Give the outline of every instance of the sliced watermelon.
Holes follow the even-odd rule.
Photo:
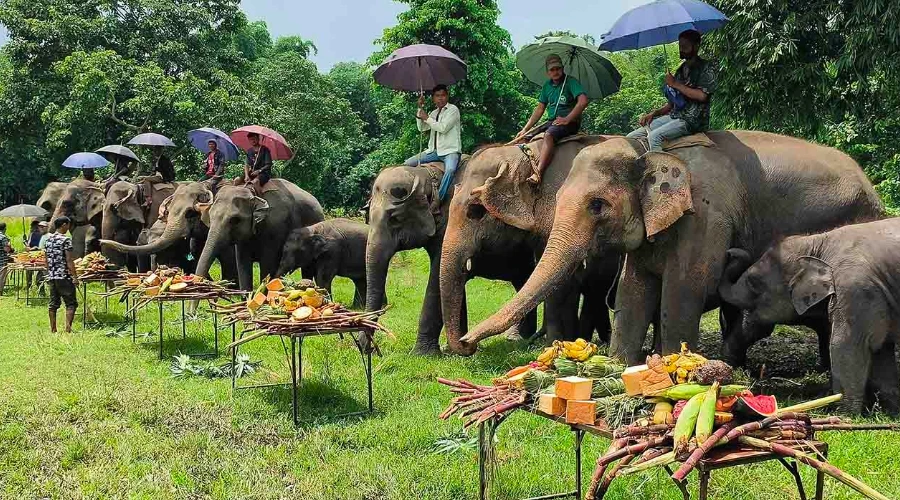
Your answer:
[[[733,413],[751,418],[765,417],[774,415],[778,410],[777,400],[774,396],[766,395],[745,395],[739,397],[733,408]]]

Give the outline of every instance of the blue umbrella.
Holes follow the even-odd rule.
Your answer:
[[[160,134],[152,133],[144,133],[136,136],[130,140],[127,144],[131,145],[154,146],[175,147],[176,145],[168,138]]]
[[[71,155],[62,162],[63,167],[78,169],[86,169],[101,168],[107,166],[109,163],[104,157],[96,153],[90,152],[80,152]]]
[[[724,14],[713,7],[699,0],[656,0],[656,1],[637,7],[623,14],[614,24],[610,31],[602,36],[601,50],[614,51],[635,49],[665,44],[677,41],[679,34],[686,30],[696,30],[702,34],[723,26],[728,20]]]
[[[239,157],[239,153],[238,149],[227,134],[215,128],[205,127],[189,131],[187,135],[189,142],[197,149],[204,153],[209,153],[208,142],[212,140],[216,142],[218,150],[222,152],[225,159],[229,161],[236,161]]]

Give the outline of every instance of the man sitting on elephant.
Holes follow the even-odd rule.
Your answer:
[[[647,139],[650,151],[661,151],[664,142],[695,133],[704,132],[709,128],[710,100],[716,85],[716,74],[712,64],[698,55],[701,42],[701,34],[694,30],[686,30],[679,35],[679,53],[684,62],[676,71],[674,76],[670,73],[666,74],[666,96],[669,101],[666,105],[643,116],[639,120],[640,128],[629,133],[627,137],[635,139]]]
[[[539,132],[545,132],[539,161],[535,167],[535,171],[526,181],[532,184],[540,184],[543,172],[553,159],[555,145],[563,138],[579,132],[582,114],[588,103],[588,97],[578,80],[565,74],[561,57],[555,54],[546,57],[545,64],[549,80],[544,83],[539,98],[539,103],[524,127],[508,145],[530,140]],[[548,121],[535,131],[531,132],[531,128],[544,114],[548,109]]]
[[[164,155],[162,146],[154,146],[154,153],[155,160],[154,165],[154,173],[139,180],[144,185],[144,195],[145,199],[144,206],[150,207],[153,202],[152,191],[153,193],[153,185],[161,183],[170,183],[174,182],[176,176],[174,166],[170,159]]]
[[[432,92],[432,99],[436,108],[430,113],[426,113],[424,109],[424,97],[419,97],[416,119],[419,132],[430,131],[428,149],[406,160],[405,166],[416,166],[421,163],[426,163],[440,161],[444,163],[444,172],[439,189],[439,200],[444,200],[453,179],[461,157],[461,139],[460,112],[456,106],[448,102],[449,95],[446,85],[437,85]]]
[[[247,184],[253,189],[254,184],[260,187],[264,186],[271,178],[272,158],[271,152],[267,146],[260,144],[260,138],[258,134],[250,132],[247,136],[251,144],[251,148],[247,152],[247,159],[244,169],[244,175],[242,179],[239,178],[236,185]]]

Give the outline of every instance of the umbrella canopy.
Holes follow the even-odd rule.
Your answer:
[[[603,35],[599,49],[613,51],[635,49],[675,42],[683,31],[693,29],[703,34],[723,26],[728,20],[724,14],[713,7],[699,0],[657,0],[653,2],[637,7],[622,15],[607,34]]]
[[[621,76],[612,63],[601,55],[599,51],[580,38],[565,36],[559,37],[546,37],[525,46],[517,53],[516,60],[517,66],[529,80],[540,85],[548,80],[545,64],[546,58],[553,53],[562,58],[565,74],[578,80],[589,98],[596,99],[610,95],[618,91],[621,81]]]
[[[465,78],[467,71],[466,63],[451,52],[439,46],[423,44],[415,44],[398,49],[391,53],[375,71],[373,75],[376,82],[391,89],[405,91],[420,92],[425,89],[429,90],[440,84],[451,85]]]
[[[111,155],[126,158],[133,161],[138,162],[139,160],[135,153],[128,148],[124,146],[118,145],[108,145],[96,150],[96,152],[105,155]]]
[[[11,206],[0,211],[0,217],[44,217],[48,212],[44,209],[34,205],[22,204]]]
[[[246,151],[250,149],[251,144],[247,134],[254,133],[260,135],[260,144],[265,146],[270,150],[273,160],[288,160],[293,157],[293,153],[289,144],[278,132],[262,126],[256,125],[251,125],[239,128],[231,132],[230,137],[235,145]]]
[[[137,135],[128,142],[129,145],[154,146],[175,147],[176,145],[168,138],[160,134],[154,133],[145,133]]]
[[[80,152],[71,155],[62,162],[63,167],[78,169],[86,169],[101,168],[107,166],[109,163],[104,157],[96,153],[90,152]]]
[[[216,142],[218,150],[222,152],[225,159],[229,161],[237,160],[239,156],[238,149],[226,133],[214,128],[205,127],[189,131],[187,135],[188,140],[194,147],[204,153],[209,153],[208,142],[212,140]]]

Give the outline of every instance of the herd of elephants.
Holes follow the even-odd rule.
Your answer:
[[[100,248],[113,262],[144,268],[159,264],[179,266],[203,276],[218,259],[224,276],[248,291],[253,287],[253,263],[258,263],[261,276],[280,276],[298,268],[327,288],[337,274],[354,280],[357,306],[375,310],[386,304],[385,286],[390,261],[398,251],[424,248],[431,260],[417,334],[416,353],[440,353],[439,334],[445,329],[450,352],[472,356],[479,342],[493,335],[532,337],[541,333],[548,340],[598,337],[630,364],[641,363],[651,325],[654,350],[675,353],[683,340],[696,347],[702,313],[719,307],[725,359],[740,366],[750,345],[771,333],[776,324],[803,324],[818,333],[821,363],[831,371],[834,391],[844,393],[844,410],[860,412],[877,397],[882,407],[895,413],[900,407],[900,381],[895,352],[900,323],[900,221],[885,217],[883,204],[858,163],[837,150],[790,137],[755,131],[709,131],[703,141],[682,141],[663,152],[646,152],[642,142],[615,136],[579,136],[560,145],[539,187],[525,182],[541,144],[483,147],[465,160],[455,174],[453,194],[441,203],[436,193],[443,173],[441,164],[386,167],[374,179],[366,224],[344,219],[326,219],[316,198],[284,179],[272,179],[258,195],[245,186],[221,185],[215,193],[203,181],[158,186],[147,208],[139,185],[120,180],[106,190],[83,179],[48,185],[37,203],[55,214],[74,218],[73,241],[77,255]],[[518,293],[498,311],[470,330],[467,317],[465,282],[474,276],[509,281]],[[536,307],[544,305],[543,324],[538,332]]]

